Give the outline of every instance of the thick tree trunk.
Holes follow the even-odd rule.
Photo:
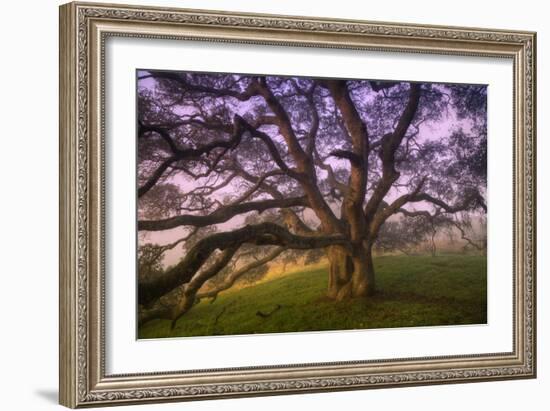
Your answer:
[[[351,256],[344,247],[337,246],[327,247],[327,255],[329,262],[328,297],[332,299],[341,299],[341,295],[343,291],[350,282],[353,271],[353,264]]]
[[[374,294],[375,290],[375,274],[373,264],[371,247],[360,247],[352,254],[344,248],[339,246],[332,246],[327,249],[327,256],[329,260],[329,275],[328,290],[327,294],[329,298],[339,301],[356,297],[366,297]]]
[[[436,256],[436,252],[437,248],[436,249],[435,234],[436,234],[435,231],[434,231],[431,236],[431,240],[430,247],[431,256],[434,257]]]
[[[370,245],[362,248],[355,255],[353,259],[354,267],[354,271],[352,277],[352,297],[361,297],[370,296],[375,293],[375,275],[372,256],[372,246]]]
[[[375,273],[372,254],[372,246],[366,251],[367,262],[368,266],[367,273],[367,287],[365,291],[366,295],[370,296],[376,294],[376,288]]]

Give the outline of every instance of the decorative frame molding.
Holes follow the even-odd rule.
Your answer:
[[[193,400],[243,396],[481,381],[518,378],[534,378],[536,374],[536,301],[535,297],[536,247],[535,112],[536,90],[536,33],[312,18],[84,3],[70,3],[60,7],[60,403],[69,407],[96,406],[171,400]],[[514,350],[510,353],[315,364],[127,375],[106,375],[104,364],[104,237],[103,103],[104,89],[104,42],[108,36],[185,39],[293,46],[327,47],[393,51],[413,53],[489,56],[513,59],[514,65],[514,235],[516,248],[514,258]]]

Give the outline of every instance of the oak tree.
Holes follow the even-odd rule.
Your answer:
[[[238,278],[288,252],[323,252],[329,263],[327,296],[333,299],[366,298],[377,291],[372,251],[383,225],[399,214],[403,221],[465,213],[486,213],[486,90],[485,86],[422,83],[154,71],[138,72],[138,230],[144,238],[176,232],[182,237],[160,247],[140,241],[141,253],[159,257],[167,250],[183,246],[180,261],[164,270],[150,263],[156,274],[140,277],[138,292],[141,322],[154,318],[178,319],[202,297],[215,297],[217,293],[232,286]]]

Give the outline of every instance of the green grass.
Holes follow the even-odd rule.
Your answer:
[[[154,320],[143,325],[139,330],[139,338],[243,334],[402,327],[469,324],[484,324],[487,318],[486,303],[487,286],[486,275],[486,257],[467,255],[434,256],[383,256],[375,259],[377,294],[372,297],[337,303],[325,297],[328,278],[326,267],[301,271],[247,288],[222,292],[213,304],[203,300],[179,319],[174,329],[170,331],[170,321]],[[282,307],[266,318],[256,315],[257,311],[269,313],[278,305]]]

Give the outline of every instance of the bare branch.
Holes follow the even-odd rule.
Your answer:
[[[235,216],[253,211],[262,212],[268,209],[277,208],[286,208],[296,206],[309,206],[306,197],[292,197],[284,199],[272,199],[262,200],[224,206],[207,215],[181,215],[161,220],[144,220],[138,221],[138,231],[159,231],[171,229],[179,226],[188,225],[198,227],[202,227],[222,223],[229,220]]]

